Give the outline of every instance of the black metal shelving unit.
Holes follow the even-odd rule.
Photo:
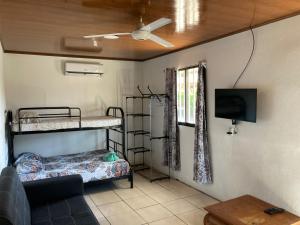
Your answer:
[[[169,98],[166,94],[154,94],[148,86],[148,93],[143,93],[138,85],[138,90],[141,95],[135,96],[126,96],[126,113],[127,125],[126,129],[127,141],[127,153],[129,159],[129,155],[132,155],[132,166],[134,171],[145,177],[151,181],[166,179],[170,178],[170,166],[168,169],[168,174],[164,174],[154,170],[153,165],[153,154],[152,142],[161,140],[169,138],[165,135],[157,136],[152,136],[152,100],[154,99],[160,102],[166,101],[164,100]],[[134,107],[137,102],[138,100],[140,104],[140,108],[139,112],[135,112]],[[129,101],[132,101],[132,107],[133,112],[129,112],[128,109]],[[137,155],[141,155],[140,163],[136,163],[136,159]],[[145,146],[145,139],[149,139],[149,146]],[[135,126],[138,118],[140,120],[139,127]],[[147,114],[144,105],[146,102],[148,105]],[[129,140],[130,136],[132,138],[132,142],[129,148]],[[130,120],[132,120],[132,127],[133,128],[129,129]],[[147,130],[145,127],[146,119],[148,124]],[[147,161],[151,163],[146,164],[146,157],[149,157]],[[139,145],[137,139],[139,136]]]
[[[132,120],[132,129],[128,129],[129,124],[126,129],[127,141],[127,151],[128,155],[132,154],[132,163],[134,171],[142,170],[146,169],[150,168],[145,164],[145,153],[150,151],[150,149],[146,148],[145,147],[145,143],[144,136],[148,135],[149,137],[150,133],[150,132],[144,129],[144,119],[150,117],[150,114],[145,114],[144,111],[144,100],[149,98],[149,96],[127,96],[126,99],[126,113],[127,121]],[[128,107],[128,101],[130,100],[134,101],[132,102],[132,106],[133,106],[135,102],[133,102],[137,100],[141,101],[142,110],[139,112],[129,112]],[[142,155],[142,162],[140,163],[136,163],[136,156],[138,155]],[[136,121],[138,118],[141,122],[141,128],[136,128]],[[133,141],[132,147],[128,147],[129,139],[130,135],[132,137]],[[141,135],[142,142],[141,144],[137,144],[137,137]],[[134,111],[134,107],[132,107],[133,109],[132,110]]]

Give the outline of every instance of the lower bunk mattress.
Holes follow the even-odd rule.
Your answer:
[[[18,174],[22,182],[30,181],[48,178],[53,177],[71,175],[78,174],[82,176],[84,184],[85,183],[92,181],[102,180],[124,176],[130,174],[130,168],[129,164],[126,160],[122,159],[112,162],[107,162],[103,160],[104,155],[109,151],[106,150],[96,150],[82,153],[56,156],[50,157],[43,157],[37,154],[31,153],[23,153],[19,156],[15,162],[15,166]]]

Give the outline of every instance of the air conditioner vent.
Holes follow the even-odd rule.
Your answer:
[[[99,76],[103,74],[103,65],[99,63],[78,62],[65,62],[65,75],[99,75]]]

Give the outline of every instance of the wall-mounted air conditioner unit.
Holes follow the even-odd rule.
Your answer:
[[[65,62],[65,75],[97,75],[99,76],[103,74],[103,65],[99,63],[78,62]]]

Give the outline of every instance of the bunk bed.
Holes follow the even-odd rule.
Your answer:
[[[128,161],[125,149],[125,119],[123,110],[119,107],[109,107],[106,112],[105,116],[82,117],[81,113],[81,109],[77,107],[33,107],[31,108],[22,108],[18,109],[14,119],[12,111],[7,112],[6,126],[8,143],[8,157],[9,165],[16,166],[20,179],[24,182],[58,176],[77,174],[82,176],[85,183],[97,181],[108,181],[125,178],[130,181],[131,189],[133,186],[133,177],[132,170]],[[106,149],[97,150],[75,154],[46,157],[32,153],[22,153],[16,159],[14,152],[14,137],[20,135],[47,133],[65,132],[91,130],[99,130],[106,129]],[[109,162],[103,160],[104,155],[112,150],[120,157],[117,161]],[[116,135],[111,135],[111,131],[121,134],[121,140],[116,140]]]

